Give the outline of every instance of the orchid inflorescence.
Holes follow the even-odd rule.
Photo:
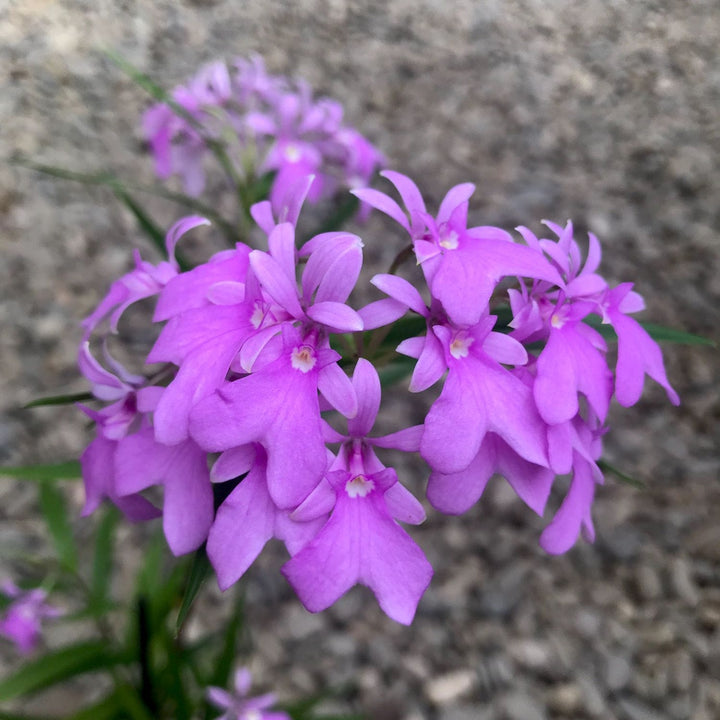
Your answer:
[[[175,246],[186,232],[209,222],[200,216],[183,217],[166,234],[167,260],[154,265],[136,256],[135,268],[113,283],[107,296],[84,322],[79,364],[102,408],[82,408],[96,424],[97,435],[81,457],[88,515],[107,497],[133,522],[161,516],[169,548],[178,556],[204,546],[223,590],[237,582],[272,537],[283,540],[291,557],[281,569],[308,611],[323,611],[357,583],[371,587],[382,609],[394,620],[409,625],[433,574],[429,561],[399,523],[420,524],[426,517],[422,504],[379,459],[385,449],[421,455],[429,470],[427,500],[441,513],[462,514],[478,501],[491,475],[503,475],[529,509],[542,516],[556,478],[571,476],[563,502],[539,538],[547,553],[565,553],[581,535],[593,540],[592,500],[604,477],[599,464],[611,397],[626,407],[639,401],[646,374],[659,383],[675,405],[680,401],[667,379],[659,346],[631,315],[645,306],[630,282],[612,288],[598,272],[601,245],[591,233],[585,259],[571,226],[546,223],[552,237],[540,239],[524,226],[517,238],[497,226],[466,227],[472,183],[451,187],[433,216],[413,180],[397,172],[383,171],[403,203],[366,186],[381,157],[366,140],[340,123],[341,109],[332,101],[313,102],[306,85],[291,89],[254,62],[211,66],[173,97],[219,137],[225,122],[275,176],[268,197],[252,206],[252,216],[266,238],[265,250],[241,242],[185,272],[175,259]],[[362,269],[363,241],[345,231],[323,232],[299,244],[297,226],[302,204],[322,193],[343,166],[343,182],[366,207],[379,210],[403,227],[422,275],[421,288],[393,273],[375,275],[370,282],[386,296],[355,310],[347,302]],[[372,432],[382,397],[379,365],[398,356],[376,352],[390,327],[413,328],[396,347],[397,353],[416,359],[408,389],[416,394],[442,382],[442,390],[421,424],[378,437]],[[161,174],[180,172],[191,190],[202,188],[203,137],[166,106],[155,106],[144,120]],[[90,343],[107,321],[111,333],[130,304],[156,297],[153,321],[162,326],[145,362],[163,367],[151,377],[127,372],[102,341],[102,364]],[[161,510],[142,493],[155,484],[164,488]],[[606,327],[617,335],[617,362],[609,363]],[[352,137],[356,151],[338,152],[339,137]]]

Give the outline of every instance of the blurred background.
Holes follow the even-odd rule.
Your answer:
[[[540,233],[540,219],[573,220],[581,239],[589,228],[599,236],[605,250],[601,271],[612,282],[632,281],[647,303],[644,319],[715,338],[720,327],[720,154],[720,13],[714,0],[664,2],[495,0],[358,2],[343,0],[239,2],[235,0],[55,0],[6,1],[0,11],[0,159],[17,152],[37,161],[88,172],[111,168],[127,180],[153,181],[152,161],[143,151],[139,122],[149,98],[105,58],[101,50],[111,48],[170,90],[208,60],[260,53],[272,72],[295,75],[345,105],[346,119],[385,151],[391,167],[413,176],[433,208],[451,185],[472,180],[478,187],[470,205],[473,224],[526,225]],[[717,349],[664,346],[668,374],[683,402],[673,409],[658,386],[648,384],[642,401],[630,411],[614,407],[606,448],[607,460],[648,485],[641,491],[607,478],[595,504],[597,542],[548,558],[536,547],[541,524],[497,480],[476,507],[463,518],[445,518],[431,511],[426,525],[412,532],[437,570],[412,627],[397,626],[380,612],[370,593],[358,588],[323,615],[305,613],[278,572],[283,552],[272,547],[249,574],[246,599],[256,647],[250,665],[260,683],[288,697],[337,686],[344,692],[328,709],[359,711],[376,720],[540,720],[558,718],[713,720],[720,717],[720,378]],[[0,166],[0,464],[51,461],[75,457],[89,440],[79,414],[73,408],[24,411],[17,408],[37,396],[84,389],[74,366],[80,319],[92,310],[112,280],[131,266],[130,249],[141,243],[135,222],[107,191],[48,178],[3,162]],[[32,490],[0,478],[0,551],[41,543]],[[366,245],[401,247],[403,239],[381,217],[359,229]],[[422,465],[407,460],[399,470],[412,487],[423,488]],[[177,207],[152,202],[155,215],[168,225],[177,218]],[[385,417],[412,421],[400,400],[394,400]],[[9,646],[1,646],[2,664],[14,663]],[[56,709],[73,698],[53,699]]]

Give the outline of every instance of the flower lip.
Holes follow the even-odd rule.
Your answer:
[[[438,243],[441,247],[445,249],[452,250],[457,249],[459,244],[459,236],[457,232],[453,230],[449,230],[442,233],[439,239]]]
[[[317,362],[317,356],[313,347],[309,345],[303,344],[304,345],[299,345],[294,348],[291,355],[291,364],[293,368],[304,373],[308,372],[314,368]]]
[[[359,474],[347,481],[345,485],[345,490],[349,497],[353,499],[360,497],[366,497],[374,489],[375,485],[374,481],[361,474]]]
[[[468,356],[470,346],[474,343],[475,339],[471,335],[464,331],[460,331],[455,335],[450,344],[450,354],[456,359],[462,359]]]

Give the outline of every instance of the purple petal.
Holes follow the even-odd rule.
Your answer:
[[[540,538],[540,544],[547,553],[554,554],[561,554],[566,552],[573,546],[577,539],[585,519],[589,517],[590,508],[593,498],[595,485],[589,463],[575,454],[574,465],[574,475],[568,492],[561,506],[551,523],[545,528]]]
[[[456,250],[446,250],[431,283],[432,294],[441,301],[450,318],[459,325],[474,325],[486,311],[491,294],[501,278],[507,276],[518,276],[544,279],[558,284],[562,282],[557,272],[542,255],[527,247],[493,237],[496,228],[473,228],[477,231],[476,236],[468,236],[465,242]]]
[[[563,337],[558,330],[551,330],[549,338],[545,347],[539,357],[537,363],[538,372],[533,391],[538,410],[545,421],[552,425],[566,422],[573,418],[578,412],[577,382],[575,364],[563,341]]]
[[[254,249],[250,254],[250,264],[255,274],[263,287],[274,300],[296,318],[301,318],[304,314],[299,302],[297,284],[290,280],[276,260],[268,254]]]
[[[235,583],[246,571],[262,550],[267,541],[272,538],[276,511],[267,489],[264,471],[266,466],[261,461],[238,485],[218,509],[215,520],[210,530],[207,545],[208,556],[216,573],[220,589],[225,590]]]
[[[199,402],[192,411],[190,421],[190,432],[202,447],[212,451],[224,450],[252,442],[260,442],[266,449],[269,455],[267,472],[269,492],[279,508],[295,508],[318,483],[326,466],[326,460],[317,394],[317,377],[313,371],[305,373],[291,367],[288,357],[283,356],[256,373],[226,385],[217,393]],[[292,483],[287,482],[289,472],[293,477]]]
[[[474,392],[474,383],[468,382],[466,371],[450,371],[447,377],[441,395],[435,402],[426,416],[424,433],[422,438],[420,452],[432,469],[446,474],[455,473],[465,469],[477,455],[488,426],[488,419],[485,406],[481,397]]]
[[[207,304],[207,289],[216,283],[227,280],[243,283],[247,274],[249,247],[239,244],[235,250],[227,251],[218,258],[177,276],[166,284],[159,296],[153,319],[156,322],[164,320],[193,308]]]
[[[272,205],[268,199],[260,202],[256,203],[251,206],[250,211],[252,217],[258,226],[262,229],[265,234],[269,235],[275,227],[275,220],[273,216]]]
[[[331,405],[347,418],[354,418],[358,411],[358,397],[351,381],[337,363],[331,363],[320,369],[318,377],[318,389]]]
[[[353,374],[352,383],[356,393],[358,409],[356,416],[348,421],[348,431],[351,436],[362,437],[368,435],[374,424],[380,406],[381,394],[381,386],[377,372],[372,364],[366,358],[360,358],[357,362]]]
[[[589,238],[589,242],[586,262],[583,268],[583,274],[594,273],[597,269],[601,260],[601,246],[596,236],[592,233],[588,233]]]
[[[428,585],[432,574],[432,569],[421,550],[391,518],[381,496],[377,500],[361,498],[351,499],[346,495],[339,498],[333,515],[318,535],[281,569],[295,589],[306,608],[312,612],[317,612],[328,607],[358,582],[368,585],[374,592],[383,610],[394,620],[406,624],[412,621],[418,601]]]
[[[290,518],[295,521],[302,522],[308,522],[328,515],[334,507],[336,502],[336,493],[334,489],[327,479],[323,478],[317,486],[299,506],[290,513]]]
[[[555,475],[551,470],[536,464],[529,462],[516,453],[511,447],[498,438],[494,438],[496,442],[497,471],[506,478],[522,501],[532,510],[542,517],[547,502]]]
[[[210,474],[210,478],[212,482],[221,482],[233,479],[249,472],[255,462],[256,456],[256,448],[254,444],[249,444],[232,448],[222,453],[212,467]]]
[[[426,514],[422,505],[409,490],[398,482],[396,482],[385,492],[384,497],[387,507],[392,517],[401,522],[416,525],[421,524],[426,518]]]
[[[410,392],[420,392],[427,389],[438,381],[446,371],[447,367],[444,350],[439,340],[432,332],[428,332],[425,337],[425,342],[421,353],[415,366],[409,387]]]
[[[346,233],[325,233],[322,242],[315,242],[302,276],[302,286],[303,296],[308,302],[315,292],[315,302],[328,301],[344,302],[350,294],[356,283],[362,264],[362,241],[358,236]],[[308,244],[303,247],[304,251]]]
[[[165,242],[166,247],[169,258],[174,261],[175,257],[175,247],[182,236],[192,229],[202,225],[211,225],[209,220],[200,216],[189,216],[181,219],[171,226],[166,235]]]
[[[386,169],[379,174],[391,181],[399,192],[411,218],[411,229],[414,235],[420,230],[418,220],[421,215],[426,213],[426,207],[421,193],[413,181],[408,177],[400,173]]]
[[[307,316],[317,323],[325,326],[337,332],[355,332],[363,330],[363,322],[361,316],[354,310],[345,304],[338,302],[325,301],[323,302],[317,302],[307,309]]]
[[[81,373],[91,384],[91,390],[93,395],[100,400],[111,401],[117,400],[123,397],[129,392],[130,388],[111,373],[104,369],[92,355],[89,349],[89,343],[85,341],[80,344],[78,355],[78,365]]]
[[[458,472],[445,474],[438,472],[432,472],[428,483],[427,496],[431,504],[438,510],[446,514],[457,515],[464,513],[478,501],[495,469],[495,446],[487,435],[477,454],[466,468]]]
[[[402,303],[422,316],[427,317],[429,313],[425,302],[417,289],[406,280],[395,275],[385,274],[374,275],[370,282],[376,287],[391,297]]]
[[[219,387],[225,379],[228,369],[246,334],[244,328],[213,338],[213,342],[200,347],[187,355],[176,375],[161,398],[155,411],[154,417],[156,437],[158,441],[167,444],[173,444],[184,440],[188,435],[189,414],[196,402],[209,395]]]
[[[164,478],[163,529],[169,546],[174,555],[182,555],[198,549],[206,539],[213,520],[213,495],[209,479],[206,456],[192,440],[173,448],[173,454]]]
[[[405,214],[397,203],[385,194],[373,189],[367,188],[351,190],[351,193],[363,202],[384,213],[400,224],[406,230],[410,233],[410,226]]]
[[[276,325],[271,325],[254,332],[243,344],[240,353],[240,362],[243,369],[248,373],[252,372],[258,357],[273,338],[280,332],[280,328]]]
[[[510,365],[524,365],[527,361],[528,357],[527,352],[522,344],[510,336],[499,332],[490,332],[483,342],[483,351],[499,363]]]
[[[390,298],[386,298],[378,301],[372,302],[358,310],[358,314],[362,320],[364,330],[371,330],[391,324],[407,313],[407,305]]]
[[[290,223],[284,222],[273,229],[268,239],[269,252],[272,257],[277,263],[294,288],[296,281],[296,256],[294,227]]]
[[[447,222],[454,211],[458,206],[467,201],[475,191],[475,185],[471,183],[464,183],[453,187],[448,192],[441,203],[436,219],[438,224]]]
[[[666,390],[667,396],[674,405],[680,405],[679,397],[668,381],[660,348],[637,321],[618,312],[612,312],[612,322],[618,336],[618,356],[616,370],[615,392],[619,403],[626,408],[633,405],[640,399],[646,373]]]
[[[245,284],[231,280],[226,280],[215,283],[208,288],[206,298],[212,303],[218,305],[236,305],[242,303],[245,298]]]
[[[361,573],[360,580],[372,589],[383,611],[392,619],[400,623],[408,625],[412,622],[419,600],[429,585],[433,572],[432,568],[421,549],[404,530],[386,516],[387,510],[381,515],[378,506],[381,500],[379,497],[374,503],[375,513],[367,513],[363,527],[367,528],[366,542],[362,547]]]
[[[406,339],[401,342],[396,349],[396,352],[416,359],[420,357],[426,344],[426,336],[419,336]]]
[[[601,293],[607,289],[607,283],[601,276],[593,274],[584,274],[578,276],[568,283],[565,290],[568,297],[576,297],[589,296]]]
[[[405,452],[418,452],[420,448],[421,439],[424,432],[424,425],[416,425],[387,435],[375,438],[369,439],[370,443],[377,447],[396,449]]]

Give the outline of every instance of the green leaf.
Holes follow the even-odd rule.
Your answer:
[[[341,202],[337,203],[334,210],[323,220],[310,237],[326,232],[340,230],[345,223],[357,212],[359,205],[359,201],[354,195],[347,193]]]
[[[640,322],[641,325],[648,333],[655,340],[687,345],[702,345],[716,347],[716,342],[710,339],[683,331],[674,329],[651,323],[644,322]]]
[[[646,489],[646,484],[645,483],[626,474],[611,464],[604,460],[599,460],[598,465],[603,472],[604,473],[610,473],[616,476],[619,481],[623,483],[639,489]]]
[[[657,341],[686,345],[702,345],[716,347],[716,342],[707,338],[671,328],[652,323],[642,321],[638,321],[639,323],[652,338]],[[588,315],[583,321],[592,327],[602,335],[604,339],[614,342],[617,342],[617,335],[613,327],[609,324],[603,323],[601,318],[595,315]]]
[[[194,129],[198,130],[201,134],[205,135],[205,127],[188,111],[181,105],[174,100],[173,97],[147,75],[143,73],[117,53],[111,50],[106,50],[105,55],[124,73],[135,83],[151,96],[156,101],[167,105],[172,109],[174,113],[188,122]]]
[[[40,507],[53,540],[61,565],[75,572],[78,566],[77,549],[73,536],[72,529],[68,516],[64,494],[57,486],[49,482],[41,482],[40,487]]]
[[[163,639],[166,645],[165,652],[166,660],[156,674],[156,683],[160,697],[160,705],[168,711],[162,715],[171,717],[175,720],[191,720],[192,716],[191,702],[188,697],[188,690],[183,671],[187,669],[191,658],[173,639],[166,631]]]
[[[95,538],[95,550],[90,587],[91,598],[90,603],[90,609],[97,615],[103,614],[107,610],[109,603],[109,591],[112,578],[114,542],[116,528],[120,517],[118,510],[113,505],[106,505],[102,516],[97,528]]]
[[[117,690],[95,704],[86,707],[70,715],[63,718],[63,720],[119,720],[127,717],[124,713],[125,707]]]
[[[68,461],[52,464],[39,464],[20,466],[12,466],[0,467],[0,476],[4,475],[7,476],[25,480],[39,481],[54,480],[77,479],[81,478],[82,474],[80,463],[77,461]]]
[[[392,385],[405,379],[412,374],[416,359],[398,355],[396,360],[378,370],[381,386],[386,387]]]
[[[138,202],[134,199],[123,188],[116,188],[113,193],[128,209],[135,217],[140,227],[149,239],[156,247],[162,256],[165,256],[167,252],[165,241],[165,234]],[[192,267],[184,258],[180,250],[176,247],[174,250],[174,257],[181,271],[186,271]]]
[[[155,245],[162,255],[166,253],[165,238],[165,234],[142,207],[123,189],[118,188],[114,190],[116,196],[128,209],[136,218],[141,228],[147,236]]]
[[[224,630],[222,647],[214,665],[214,669],[207,685],[224,688],[228,686],[233,665],[237,657],[239,640],[244,620],[244,604],[242,600],[238,600],[231,617]]]
[[[140,696],[144,705],[153,710],[157,710],[154,676],[151,658],[151,642],[154,629],[151,624],[149,603],[147,597],[140,595],[136,601],[136,609],[138,621],[137,647],[141,673],[141,681]]]
[[[412,313],[402,317],[392,325],[384,338],[380,347],[394,350],[403,340],[420,335],[424,335],[427,329],[426,319],[414,313]]]
[[[20,156],[14,156],[10,162],[47,175],[53,177],[74,181],[82,184],[107,187],[114,192],[118,190],[140,192],[159,197],[180,205],[186,210],[192,210],[212,221],[233,243],[239,239],[237,229],[212,207],[193,197],[170,190],[160,185],[150,185],[139,183],[128,183],[119,179],[113,174],[108,172],[90,173],[83,173],[34,162]]]
[[[6,702],[20,696],[47,688],[73,677],[89,672],[106,670],[127,660],[120,655],[109,651],[106,643],[97,641],[88,641],[65,647],[59,650],[47,653],[40,657],[27,663],[14,673],[0,682],[0,702]]]
[[[157,715],[149,710],[142,701],[137,692],[133,687],[126,685],[121,685],[116,688],[116,693],[126,713],[121,716],[123,720],[156,720]]]
[[[148,76],[140,71],[117,53],[107,50],[105,55],[135,83],[149,94],[155,100],[168,106],[178,116],[184,119],[201,137],[204,143],[216,158],[235,188],[241,187],[234,166],[227,153],[224,143],[206,132],[206,126],[174,99],[171,94],[166,91]]]
[[[211,566],[204,545],[195,552],[186,583],[183,595],[182,603],[179,610],[176,623],[176,633],[179,635],[192,606],[201,588],[211,571]]]
[[[36,399],[22,406],[23,409],[28,409],[36,407],[72,404],[77,402],[81,402],[94,399],[94,396],[88,392],[82,392],[80,393],[52,396]]]

